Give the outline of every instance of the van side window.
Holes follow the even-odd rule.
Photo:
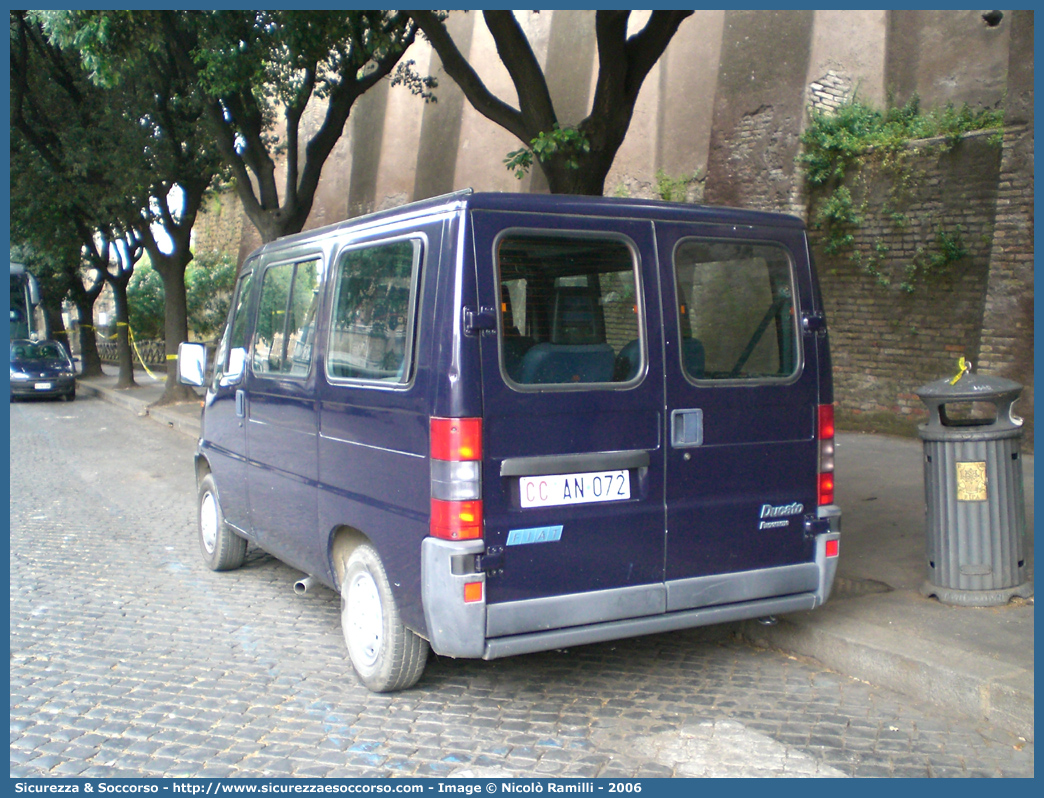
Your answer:
[[[253,369],[257,375],[276,374],[303,377],[307,375],[311,361],[317,307],[320,261],[316,259],[298,263],[281,264],[267,269],[263,276],[252,349]]]
[[[245,349],[247,345],[247,332],[249,316],[249,304],[255,271],[243,273],[239,278],[235,290],[232,314],[219,344],[215,357],[213,383],[215,390],[228,367],[228,360],[231,350],[238,348]]]
[[[326,367],[329,378],[406,383],[411,363],[413,298],[420,265],[421,241],[401,240],[380,245],[346,251],[338,264],[336,289]]]
[[[751,380],[788,378],[796,372],[798,351],[791,261],[785,249],[776,245],[687,239],[679,244],[673,257],[679,302],[683,372],[694,380]]]
[[[254,271],[241,276],[237,290],[235,306],[233,315],[229,340],[229,349],[236,348],[246,348],[247,344],[248,303],[251,295],[251,289],[253,285]]]
[[[574,386],[578,384],[625,382],[639,377],[643,363],[638,314],[639,307],[635,257],[631,248],[619,238],[516,233],[505,235],[498,244],[497,253],[501,299],[501,362],[506,376],[516,384]]]

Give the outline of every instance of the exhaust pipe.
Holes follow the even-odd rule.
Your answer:
[[[318,580],[313,576],[309,575],[295,582],[294,587],[295,594],[302,596],[309,592],[312,588],[318,584]]]

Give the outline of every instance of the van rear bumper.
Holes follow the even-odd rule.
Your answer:
[[[827,557],[827,543],[840,537],[840,510],[825,508],[830,530],[816,537],[814,561],[790,566],[599,591],[488,605],[484,602],[463,602],[465,582],[485,581],[485,575],[467,567],[485,549],[482,541],[463,543],[426,539],[422,546],[422,592],[428,638],[435,653],[453,657],[493,659],[501,657],[813,609],[828,600],[836,573],[837,557]]]
[[[498,638],[488,640],[482,657],[487,660],[508,656],[679,630],[770,615],[809,610],[816,606],[814,593],[798,595],[683,611],[585,626]]]

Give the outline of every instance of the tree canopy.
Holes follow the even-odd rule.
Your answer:
[[[322,170],[340,137],[356,99],[399,67],[397,79],[424,95],[432,82],[417,76],[401,58],[414,39],[417,25],[403,12],[362,10],[324,11],[229,10],[225,11],[75,11],[47,12],[51,32],[76,47],[97,83],[117,86],[139,70],[142,60],[167,47],[186,80],[185,91],[204,107],[206,123],[230,172],[243,208],[265,242],[302,230],[311,210]],[[317,126],[305,117],[309,108],[321,109]],[[285,179],[281,191],[276,168],[285,167]]]
[[[140,218],[149,180],[141,154],[147,139],[140,123],[122,112],[125,96],[113,103],[113,95],[91,84],[79,66],[79,58],[52,44],[25,12],[11,12],[11,152],[11,233],[13,243],[30,254],[42,283],[53,290],[62,287],[60,295],[46,294],[51,305],[69,292],[81,316],[81,350],[84,374],[100,373],[100,364],[94,344],[91,309],[106,279],[112,284],[118,299],[128,277],[118,259],[110,272],[109,243],[124,236]],[[120,349],[126,355],[120,378],[132,382],[128,349],[123,339]]]

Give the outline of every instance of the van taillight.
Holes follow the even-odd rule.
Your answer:
[[[467,418],[453,419],[432,417],[430,421],[431,481],[431,502],[430,533],[433,537],[449,540],[468,540],[483,538],[483,507],[481,493],[482,424],[481,418]]]
[[[446,461],[476,461],[482,459],[482,418],[461,418],[457,419],[432,417],[430,421],[431,441],[431,458]]]
[[[817,435],[819,443],[818,488],[818,502],[820,506],[834,504],[834,466],[835,438],[834,408],[832,404],[818,406],[818,418]]]

